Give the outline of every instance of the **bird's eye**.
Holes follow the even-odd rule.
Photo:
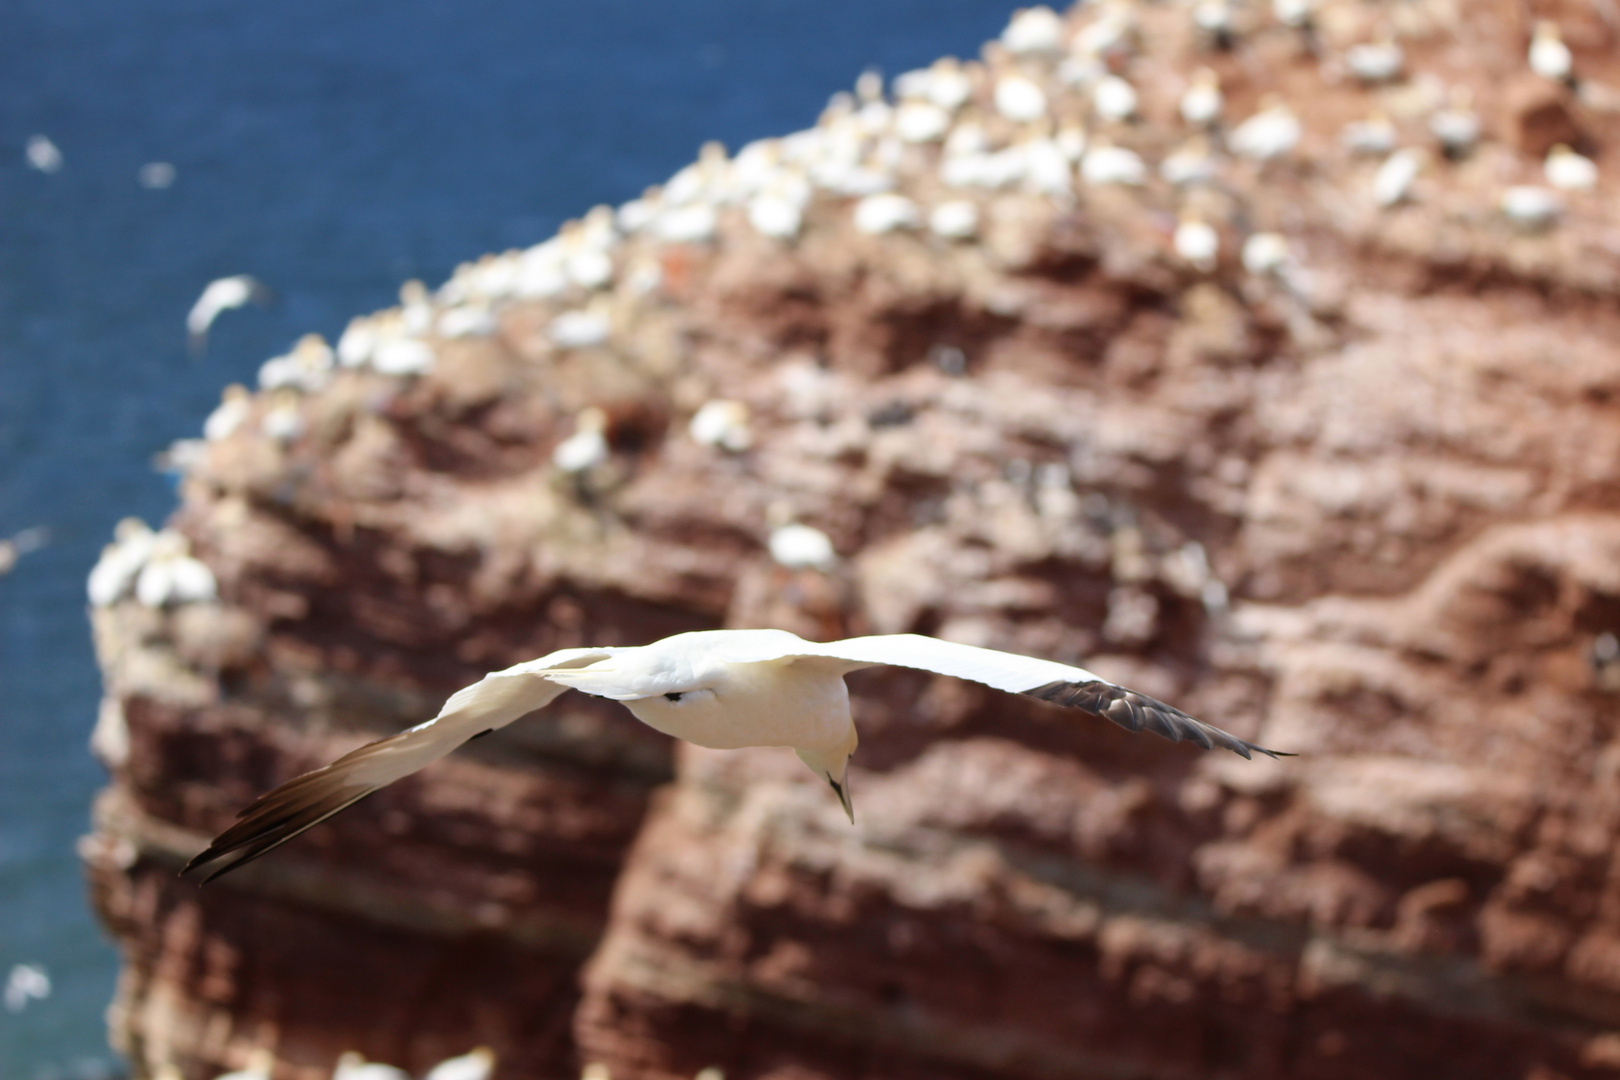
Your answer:
[[[679,692],[671,692],[663,695],[668,701],[677,703],[681,701],[684,695]]]

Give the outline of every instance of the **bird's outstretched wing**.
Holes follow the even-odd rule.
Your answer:
[[[259,797],[238,815],[239,819],[185,866],[183,875],[234,856],[208,872],[203,881],[212,880],[263,855],[370,794],[444,756],[474,736],[499,728],[551,702],[567,688],[544,678],[545,671],[582,666],[609,657],[612,649],[564,649],[489,675],[452,695],[434,719],[360,748],[319,769],[300,776]]]
[[[1274,757],[1292,755],[1258,746],[1197,719],[1165,703],[1113,683],[1083,669],[1051,661],[912,634],[861,637],[826,643],[788,642],[782,635],[739,640],[739,647],[724,654],[732,662],[783,660],[798,657],[821,657],[850,662],[852,668],[877,665],[901,666],[978,682],[1003,691],[1031,696],[1060,705],[1075,707],[1134,731],[1148,730],[1174,741],[1192,741],[1208,749],[1222,747],[1249,759],[1254,751]]]

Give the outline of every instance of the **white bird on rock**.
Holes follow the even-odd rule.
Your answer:
[[[199,355],[206,346],[207,335],[216,318],[225,311],[240,308],[251,302],[263,304],[269,301],[270,292],[264,285],[250,275],[235,275],[210,281],[187,315],[186,324],[192,350]]]
[[[843,676],[864,668],[891,665],[960,678],[1092,713],[1134,731],[1149,730],[1175,741],[1191,740],[1207,748],[1223,747],[1247,758],[1254,752],[1279,755],[1083,669],[1055,662],[911,634],[871,636],[817,644],[780,629],[698,631],[679,634],[646,646],[563,649],[490,675],[451,696],[435,719],[351,752],[326,767],[293,779],[259,798],[184,869],[188,872],[210,866],[209,880],[263,855],[375,791],[417,771],[476,736],[498,729],[548,704],[568,688],[624,703],[634,716],[654,729],[707,748],[788,747],[832,790],[853,822],[847,767],[858,741]]]

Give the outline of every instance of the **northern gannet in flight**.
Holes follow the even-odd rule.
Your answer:
[[[190,346],[194,355],[201,355],[206,346],[207,336],[212,324],[222,312],[242,307],[250,302],[262,304],[270,301],[271,291],[252,276],[243,274],[217,279],[207,285],[188,313],[186,322]]]
[[[780,629],[699,631],[675,635],[644,647],[566,648],[489,675],[452,695],[434,719],[360,748],[319,769],[296,778],[258,798],[181,872],[185,874],[234,855],[205,876],[208,881],[263,855],[379,789],[421,769],[472,738],[490,732],[546,705],[569,688],[624,703],[636,718],[662,732],[710,749],[789,746],[834,792],[853,823],[846,768],[858,742],[843,676],[860,669],[888,664],[956,677],[1082,710],[1135,731],[1148,730],[1174,741],[1191,740],[1207,748],[1223,747],[1249,759],[1252,750],[1272,756],[1290,756],[1245,741],[1156,700],[1069,665],[911,634],[871,636],[817,644]]]

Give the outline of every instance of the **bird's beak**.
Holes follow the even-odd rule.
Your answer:
[[[828,781],[845,811],[851,824],[855,822],[851,796],[849,790],[849,780],[846,772],[845,779],[841,782],[828,777]]]

